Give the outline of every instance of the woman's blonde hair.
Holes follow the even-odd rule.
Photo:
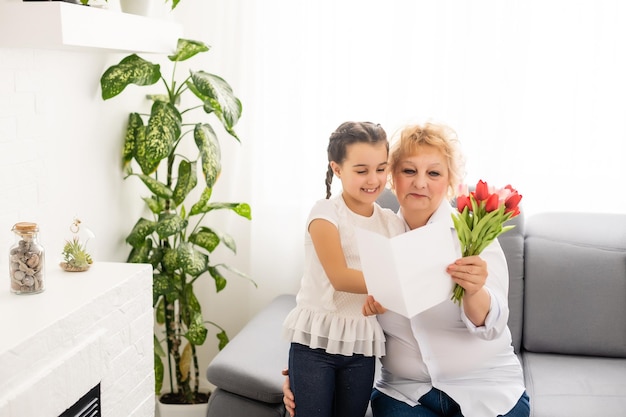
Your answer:
[[[432,122],[428,122],[423,124],[417,124],[407,125],[394,135],[390,152],[389,159],[390,171],[392,175],[396,173],[399,168],[399,163],[406,158],[418,153],[421,146],[431,146],[437,149],[444,155],[447,160],[449,171],[449,184],[448,195],[450,198],[454,197],[458,188],[465,174],[464,169],[465,165],[465,161],[460,148],[460,143],[454,130],[446,125]]]

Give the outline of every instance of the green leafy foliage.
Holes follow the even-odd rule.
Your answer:
[[[240,141],[233,128],[241,116],[242,106],[229,84],[220,77],[201,71],[192,71],[180,82],[176,80],[176,63],[187,60],[209,50],[208,46],[198,41],[179,39],[176,53],[167,57],[175,63],[171,77],[163,77],[160,65],[145,60],[133,53],[103,72],[100,82],[103,100],[107,100],[117,96],[131,84],[139,86],[152,86],[160,80],[165,91],[147,93],[149,112],[134,112],[129,115],[122,154],[122,162],[127,178],[138,178],[145,187],[148,195],[141,196],[150,216],[138,219],[125,241],[132,247],[127,262],[151,263],[153,267],[153,303],[158,330],[155,334],[155,360],[156,390],[159,394],[168,370],[170,386],[190,404],[197,397],[199,386],[196,347],[206,342],[209,325],[217,330],[216,336],[219,349],[223,348],[229,340],[225,330],[214,322],[205,320],[194,286],[196,279],[209,278],[214,281],[216,293],[225,290],[227,278],[220,269],[251,281],[246,274],[225,265],[212,262],[211,255],[220,244],[236,254],[236,246],[233,237],[201,223],[212,210],[229,210],[246,219],[251,220],[250,205],[240,202],[211,202],[212,192],[222,171],[220,142],[210,120],[217,121],[225,133]],[[189,91],[189,107],[181,108],[184,93]]]
[[[86,244],[81,243],[78,237],[74,236],[72,240],[67,240],[64,246],[62,253],[63,258],[65,263],[71,268],[85,268],[89,266],[93,262],[91,257],[86,248]]]

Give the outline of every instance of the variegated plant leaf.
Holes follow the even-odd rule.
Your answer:
[[[168,58],[172,61],[177,62],[186,60],[196,55],[196,54],[208,51],[210,47],[202,42],[193,40],[186,39],[178,39],[177,45],[177,49],[173,55],[169,55]]]
[[[119,95],[129,84],[134,84],[142,86],[155,84],[161,78],[160,65],[147,61],[135,54],[132,54],[122,59],[119,64],[109,67],[103,74],[100,80],[101,90],[103,101]]]
[[[207,124],[196,124],[194,131],[194,139],[200,153],[202,164],[202,169],[205,179],[207,188],[212,188],[217,180],[221,171],[221,151],[219,142],[213,128]]]
[[[186,160],[182,160],[179,164],[178,169],[178,176],[175,188],[173,194],[173,199],[176,206],[180,205],[185,199],[191,190],[193,190],[197,184],[197,173],[196,162],[190,162]]]
[[[221,350],[228,344],[229,340],[229,339],[225,330],[221,330],[220,332],[216,334],[216,336],[219,342],[218,343],[218,349]]]
[[[186,227],[188,222],[180,217],[175,213],[165,212],[160,214],[155,229],[160,239],[165,239],[170,236],[175,235]]]
[[[190,216],[193,216],[202,213],[206,212],[204,211],[203,210],[205,206],[209,203],[212,192],[212,188],[207,188],[205,187],[198,202],[195,203],[192,207],[190,212]]]
[[[139,177],[152,193],[161,198],[168,199],[172,197],[173,191],[166,185],[160,182],[154,178],[148,175],[140,174],[134,174]]]
[[[164,209],[162,202],[164,200],[157,198],[159,197],[151,196],[149,197],[144,197],[142,198],[152,213],[157,214],[163,211]]]
[[[144,138],[138,138],[135,147],[135,157],[144,174],[148,175],[154,172],[162,159],[168,157],[181,133],[181,124],[182,118],[176,107],[169,103],[160,101],[155,101],[152,106],[151,114],[149,119]]]
[[[212,229],[203,226],[189,236],[189,241],[196,245],[201,247],[205,249],[209,252],[213,252],[213,251],[217,246],[220,242],[220,237]]]
[[[128,237],[132,239],[138,238],[135,244],[132,248],[127,259],[127,263],[150,263],[151,254],[153,249],[152,243],[152,239],[146,238],[142,241],[139,240],[139,236]]]
[[[206,113],[214,112],[226,131],[235,138],[239,140],[234,128],[242,114],[242,105],[239,99],[235,96],[231,87],[224,79],[216,75],[203,71],[191,72],[191,82],[188,82],[188,86],[193,93],[204,102]]]
[[[229,209],[241,216],[251,220],[251,209],[248,203],[228,203],[222,202],[210,203],[207,201],[203,206],[198,205],[196,209],[198,213],[206,213],[213,210],[225,209]]]
[[[145,135],[145,128],[143,121],[138,113],[130,113],[124,142],[122,160],[123,158],[123,167],[126,167],[130,162],[134,156],[135,149],[135,145],[138,140],[141,141]]]
[[[176,249],[172,248],[164,248],[163,251],[162,265],[163,265],[165,271],[169,273],[173,273],[179,268],[178,259],[178,253]]]
[[[194,249],[193,245],[188,242],[182,242],[177,249],[178,265],[188,274],[193,277],[196,277],[206,271],[208,266],[208,256]]]
[[[206,339],[208,331],[203,321],[202,314],[199,312],[195,312],[193,316],[187,332],[185,336],[189,342],[195,345],[202,345]]]
[[[220,272],[217,268],[217,266],[209,266],[208,270],[210,274],[213,278],[215,282],[216,292],[218,292],[222,291],[225,287],[227,283],[226,279]]]
[[[140,218],[136,223],[130,233],[126,239],[127,243],[134,247],[139,247],[145,245],[146,238],[152,233],[154,232],[156,226],[155,222],[144,218]]]
[[[169,302],[178,298],[178,295],[176,287],[173,284],[172,276],[170,274],[154,273],[153,276],[153,297],[154,303],[162,296],[166,297]]]

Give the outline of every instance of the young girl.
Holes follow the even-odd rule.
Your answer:
[[[315,204],[309,215],[305,237],[305,266],[300,290],[297,295],[297,305],[286,318],[284,324],[284,335],[292,342],[289,355],[289,377],[291,388],[298,400],[296,413],[297,417],[363,417],[366,412],[372,388],[376,358],[385,354],[385,338],[375,316],[365,317],[361,311],[367,296],[367,288],[361,271],[355,232],[356,226],[390,237],[405,231],[403,223],[391,210],[382,208],[374,202],[386,186],[389,145],[385,132],[381,126],[368,122],[344,122],[330,137],[327,153],[329,162],[326,180],[327,196]],[[331,198],[330,190],[333,176],[337,176],[342,182],[342,194]]]

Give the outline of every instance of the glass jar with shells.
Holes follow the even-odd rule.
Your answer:
[[[19,222],[14,225],[12,229],[15,235],[15,240],[9,251],[9,270],[11,283],[10,287],[12,292],[16,294],[35,294],[44,291],[45,287],[44,283],[45,279],[45,251],[39,240],[39,229],[37,223],[25,222]]]

